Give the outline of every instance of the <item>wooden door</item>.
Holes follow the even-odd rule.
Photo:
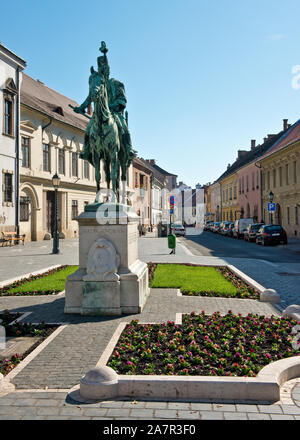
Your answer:
[[[54,225],[55,207],[55,195],[54,191],[47,191],[46,202],[46,223],[47,231],[53,236]]]

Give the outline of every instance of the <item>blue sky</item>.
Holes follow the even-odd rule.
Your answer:
[[[250,139],[256,139],[259,144],[268,133],[276,133],[281,130],[283,117],[293,123],[300,118],[300,90],[292,87],[292,67],[300,64],[299,44],[300,40],[300,2],[296,0],[184,0],[113,0],[90,0],[86,2],[75,0],[17,0],[9,5],[9,13],[13,19],[1,22],[0,41],[27,61],[27,73],[63,94],[81,103],[87,95],[90,65],[95,65],[101,40],[106,41],[112,76],[124,82],[128,99],[129,125],[133,143],[142,158],[156,158],[159,165],[175,174],[189,185],[212,182],[224,172],[227,165],[236,159],[238,149],[250,149]]]

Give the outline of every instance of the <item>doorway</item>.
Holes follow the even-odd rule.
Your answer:
[[[55,209],[55,192],[53,191],[47,191],[46,196],[46,228],[49,233],[53,236],[54,227]]]

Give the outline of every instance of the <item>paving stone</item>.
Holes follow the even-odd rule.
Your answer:
[[[177,411],[173,409],[169,409],[165,410],[154,410],[154,416],[155,418],[168,419],[177,419]]]
[[[231,404],[213,404],[213,411],[223,411],[232,412],[236,411],[236,409],[235,405]]]
[[[199,411],[192,411],[182,410],[178,410],[178,418],[181,419],[195,419],[199,420],[200,419],[200,415]]]
[[[141,408],[145,408],[146,401],[136,401],[132,400],[134,401],[128,401],[121,403],[123,402],[115,402],[120,404],[120,406],[118,407],[134,409]],[[117,406],[118,405],[114,406],[117,407]],[[134,402],[136,403],[133,403]]]
[[[76,406],[70,405],[67,407],[63,407],[59,408],[60,410],[60,415],[75,416],[84,414],[83,413],[83,409],[79,407],[79,408]]]
[[[0,406],[12,405],[15,402],[15,398],[9,398],[3,397],[1,398],[0,399]]]
[[[21,417],[21,420],[45,420],[46,416],[35,416],[25,415]]]
[[[292,415],[286,414],[270,414],[272,420],[294,420],[294,417]]]
[[[291,414],[300,415],[300,408],[298,406],[294,405],[281,405],[283,413],[286,414]]]
[[[270,420],[271,418],[269,414],[265,413],[248,413],[248,419],[251,420]]]
[[[37,399],[18,399],[18,398],[12,403],[10,404],[13,406],[33,406],[37,403]]]
[[[169,402],[168,405],[168,409],[175,409],[186,410],[190,410],[191,406],[190,407],[190,403],[186,402]]]
[[[86,408],[88,409],[83,409],[83,414],[84,416],[93,417],[102,417],[106,415],[107,411],[107,409],[97,408]]]
[[[67,420],[92,420],[92,417],[78,416],[72,416]]]
[[[154,409],[166,409],[167,407],[167,402],[162,402],[156,401],[158,402],[146,402],[145,407],[145,408]]]
[[[212,409],[212,404],[210,403],[193,403],[192,401],[191,406],[191,410],[209,411],[213,410]]]
[[[153,416],[153,409],[132,409],[130,412],[130,417],[136,417],[140,418],[141,417],[146,419]]]
[[[62,406],[63,404],[64,403],[59,400],[53,399],[41,399],[40,401],[39,399],[37,406],[41,407],[48,406]]]
[[[59,412],[60,408],[54,407],[40,407],[42,408],[37,408],[37,415],[44,415],[48,416],[59,415]]]
[[[21,418],[20,416],[14,415],[0,415],[0,420],[20,420]]]
[[[238,412],[247,412],[256,413],[258,412],[258,408],[257,405],[245,404],[236,404],[236,408]]]
[[[118,408],[120,409],[114,408],[109,408],[106,414],[107,417],[128,417],[129,415],[130,410],[126,408]]]
[[[282,414],[282,410],[280,405],[258,405],[258,406],[260,413],[269,413],[267,414],[273,413],[273,414],[277,413]]]
[[[201,420],[223,420],[224,418],[223,414],[222,412],[208,411],[202,411],[201,410],[200,415]]]
[[[247,420],[247,413],[243,412],[223,412],[225,420]]]

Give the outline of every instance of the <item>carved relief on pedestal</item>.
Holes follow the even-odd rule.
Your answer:
[[[83,278],[84,281],[119,281],[119,276],[117,273],[120,263],[120,257],[117,253],[113,244],[109,241],[105,239],[101,238],[96,241],[91,247],[88,254],[86,272],[88,273]]]

